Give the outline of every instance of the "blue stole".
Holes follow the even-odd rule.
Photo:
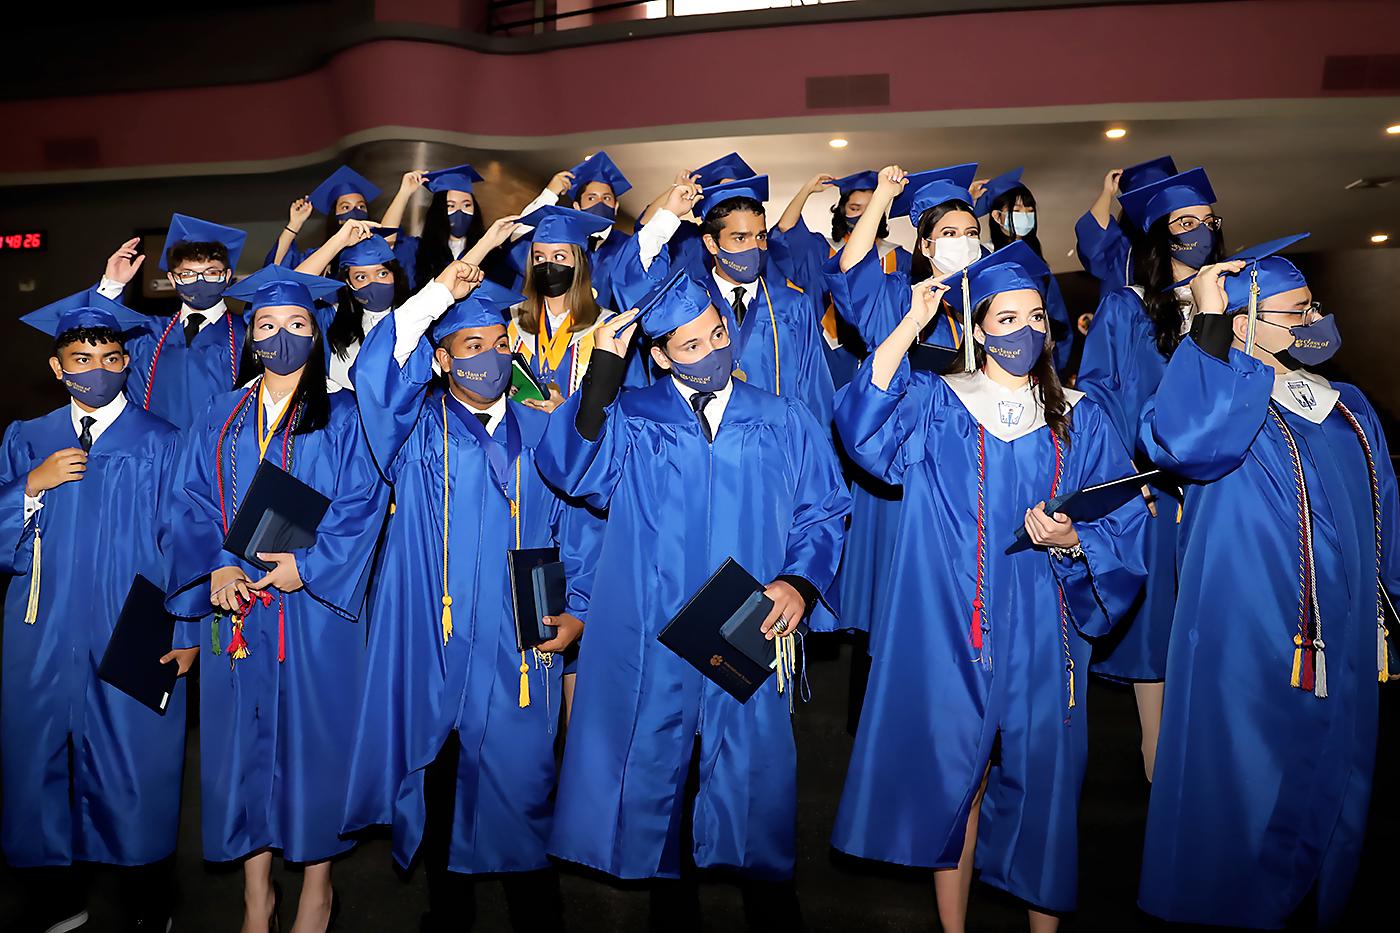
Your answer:
[[[462,425],[475,439],[486,453],[493,477],[502,494],[509,500],[509,472],[511,464],[519,457],[522,446],[519,427],[515,416],[508,403],[503,420],[505,435],[504,444],[500,439],[500,430],[494,436],[487,432],[486,428],[468,407],[448,391],[451,403],[448,407]]]

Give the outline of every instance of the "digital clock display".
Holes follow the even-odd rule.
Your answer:
[[[33,251],[47,249],[47,237],[45,231],[0,232],[0,252],[23,251]]]

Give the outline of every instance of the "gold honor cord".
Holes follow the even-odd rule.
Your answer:
[[[1257,279],[1257,264],[1251,266],[1248,299],[1246,347],[1246,354],[1252,356],[1254,347],[1256,325],[1258,312],[1259,290]]]

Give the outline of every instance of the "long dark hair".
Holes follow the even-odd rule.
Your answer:
[[[936,274],[931,260],[923,254],[922,241],[929,238],[941,219],[950,213],[960,211],[975,216],[972,205],[960,200],[951,200],[924,211],[917,226],[917,237],[913,252],[910,271],[910,282],[920,282]]]
[[[1145,312],[1153,328],[1156,347],[1163,358],[1169,358],[1181,341],[1181,329],[1184,319],[1172,287],[1176,282],[1171,263],[1172,253],[1171,248],[1172,234],[1168,231],[1169,219],[1168,214],[1155,221],[1135,245],[1133,250],[1134,281],[1143,287]],[[1223,231],[1216,231],[1213,248],[1205,264],[1217,263],[1224,259],[1226,252]]]
[[[989,228],[993,249],[1000,249],[1019,239],[1031,247],[1038,256],[1044,258],[1043,250],[1038,239],[1039,223],[1038,214],[1036,224],[1030,233],[1023,237],[1017,237],[1013,231],[1009,233],[991,215],[991,211],[1002,211],[1005,219],[1010,223],[1015,207],[1019,204],[1036,211],[1036,200],[1028,188],[1019,187],[1004,193],[992,202],[989,212]]]
[[[831,230],[832,239],[839,243],[854,230],[854,224],[850,223],[846,216],[845,211],[851,192],[842,193],[836,205],[831,208],[833,214]],[[888,237],[888,228],[886,218],[882,216],[877,234],[878,239],[884,239]]]
[[[291,401],[289,411],[293,410],[297,404],[304,403],[304,410],[293,432],[297,435],[308,434],[326,427],[329,422],[329,396],[327,388],[326,358],[322,334],[314,311],[308,311],[313,329],[313,346]],[[250,313],[239,368],[239,384],[244,384],[263,373],[265,368],[252,352],[254,313]],[[255,398],[252,404],[260,404]]]
[[[420,288],[435,279],[454,259],[449,245],[450,229],[447,205],[447,191],[439,191],[434,194],[425,217],[415,260],[414,281]],[[473,217],[465,237],[466,249],[470,250],[484,235],[485,227],[479,204],[473,194]]]
[[[1072,407],[1068,403],[1054,364],[1054,353],[1055,343],[1049,329],[1047,316],[1047,327],[1042,351],[1029,375],[1033,384],[1039,388],[1047,425],[1067,448],[1071,445],[1071,431],[1073,427]],[[974,310],[974,323],[980,326],[989,310],[993,299],[988,298],[979,303]],[[987,365],[984,345],[976,344],[975,349],[975,364],[980,371]],[[960,371],[962,360],[961,353],[952,371]],[[973,339],[969,333],[964,339]]]
[[[329,326],[327,335],[332,353],[342,359],[347,359],[349,347],[364,340],[362,306],[354,300],[348,281],[348,268],[339,270],[336,277],[348,284],[338,292],[336,313]],[[407,277],[397,259],[381,264],[394,275],[394,290],[392,307],[399,307],[409,298],[410,290]]]

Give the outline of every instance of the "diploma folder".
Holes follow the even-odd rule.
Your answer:
[[[543,401],[549,397],[549,392],[536,378],[527,360],[518,351],[512,354],[511,373],[511,387],[510,398],[515,401],[522,402],[530,400]]]
[[[161,664],[159,659],[172,649],[175,618],[165,610],[165,592],[140,574],[134,578],[98,668],[98,678],[163,716],[176,684],[178,663]]]
[[[315,543],[317,530],[330,504],[330,499],[264,458],[255,473],[223,541],[225,550],[266,571],[274,568],[257,558],[256,553],[282,553],[307,548]]]
[[[1150,484],[1162,474],[1161,470],[1153,469],[1075,491],[1051,499],[1044,507],[1048,515],[1064,514],[1072,521],[1078,522],[1093,521],[1103,518],[1142,494],[1142,486]],[[1006,551],[1008,555],[1033,546],[1023,524],[1016,529],[1014,541]]]
[[[942,374],[948,370],[952,363],[962,358],[964,352],[959,349],[921,342],[911,346],[907,354],[911,370]]]
[[[729,557],[659,633],[658,640],[741,703],[747,702],[776,668],[776,644],[763,636],[760,627],[774,605],[763,593],[763,587],[739,564]]]
[[[563,565],[557,547],[527,549],[514,549],[507,552],[509,574],[518,647],[522,652],[555,638],[558,629],[544,624],[543,619],[565,612],[567,588]]]

